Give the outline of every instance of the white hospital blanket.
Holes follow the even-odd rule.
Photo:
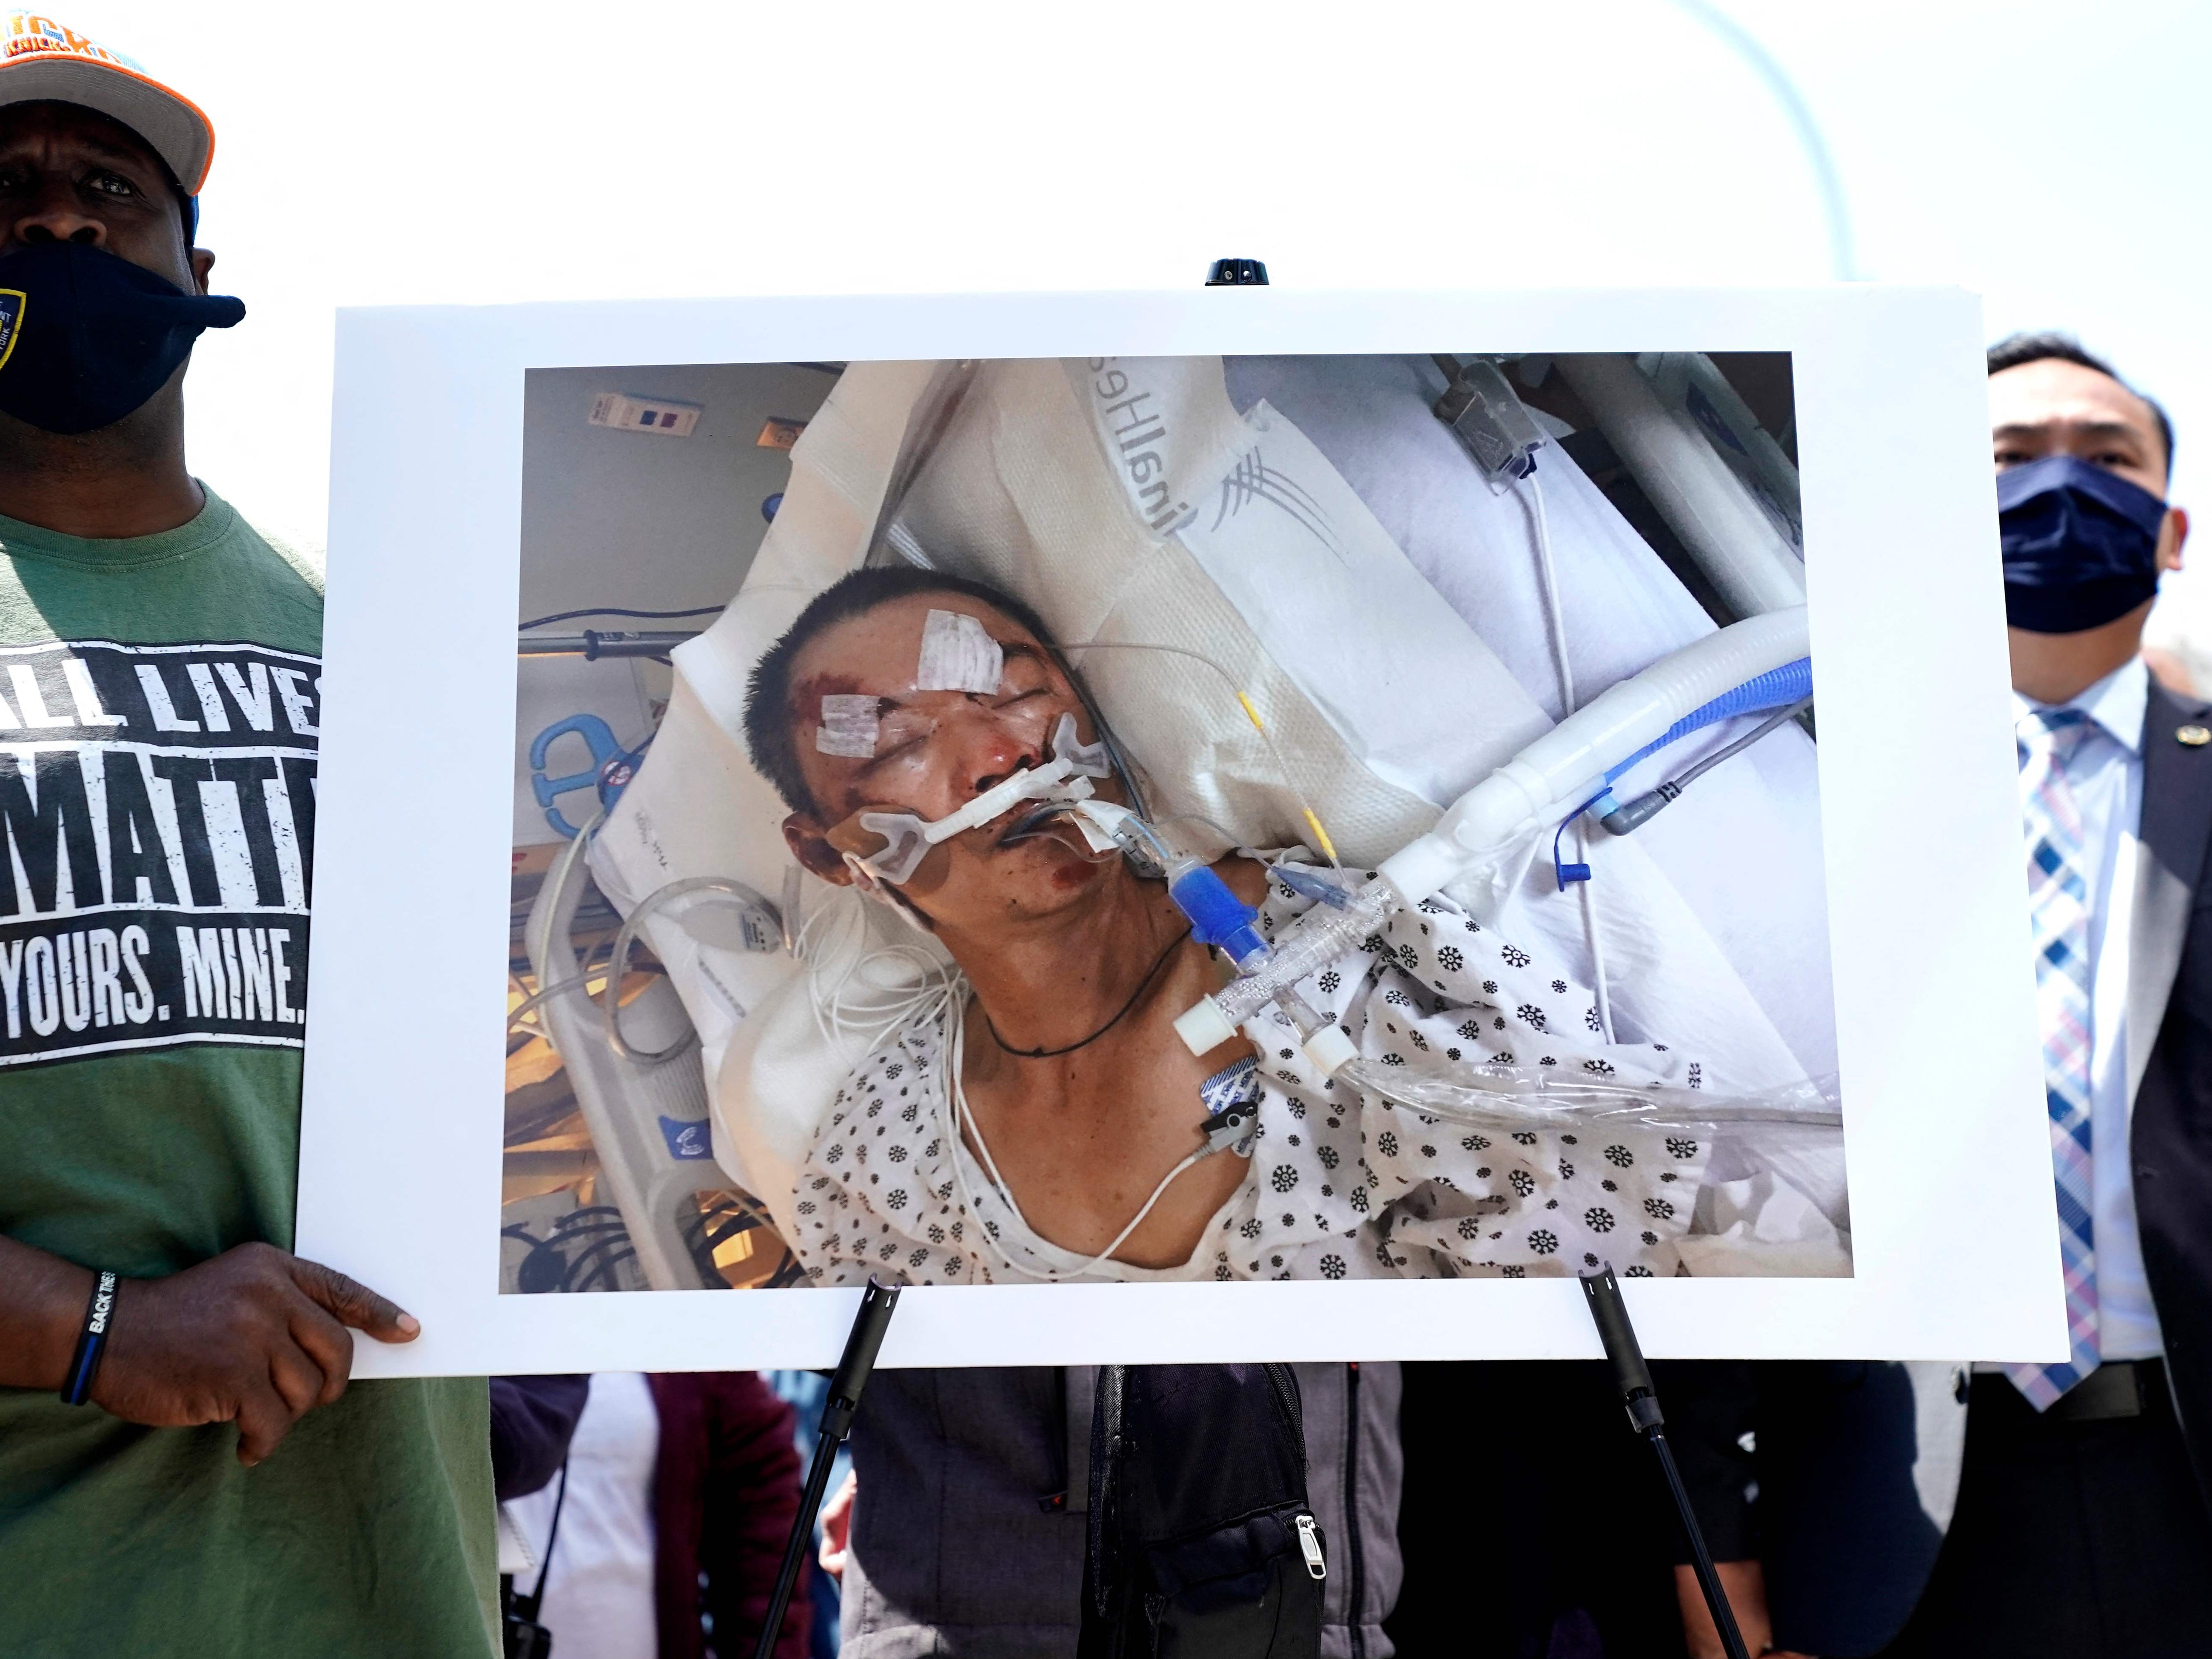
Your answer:
[[[1239,410],[1266,402],[1290,419],[1345,478],[1417,568],[1553,720],[1563,712],[1524,490],[1493,495],[1450,430],[1431,412],[1443,378],[1427,358],[1292,356],[1224,359],[1228,392]],[[1815,748],[1802,730],[1787,726],[1707,775],[1632,837],[1671,882],[1810,1077],[1832,1075],[1837,1067]],[[1538,451],[1571,672],[1579,702],[1712,631],[1714,625],[1676,578],[1562,450],[1550,445]],[[1738,734],[1727,725],[1646,762],[1623,781],[1622,799]],[[1516,898],[1516,908],[1571,902],[1553,891],[1547,857]],[[1586,979],[1588,955],[1568,949],[1568,959]],[[1601,859],[1607,837],[1590,832]]]

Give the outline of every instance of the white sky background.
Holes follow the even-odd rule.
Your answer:
[[[220,253],[216,286],[247,301],[243,325],[204,337],[190,386],[194,469],[268,527],[319,545],[325,514],[332,309],[344,305],[865,291],[1192,287],[1217,254],[1256,254],[1285,288],[1824,282],[1832,270],[1820,202],[1794,132],[1765,85],[1714,33],[1666,0],[1328,5],[749,4],[377,5],[70,0],[61,20],[137,57],[209,110],[219,133],[202,239]],[[2198,80],[2212,53],[2212,8],[2185,0],[1863,0],[1846,9],[1789,0],[1719,0],[1784,64],[1824,131],[1847,194],[1863,277],[1963,284],[1985,295],[1989,328],[2069,327],[2167,404],[2181,432],[2174,497],[2206,514],[2193,574],[2170,586],[2161,626],[2212,653],[2212,343],[2203,321],[2212,109]]]

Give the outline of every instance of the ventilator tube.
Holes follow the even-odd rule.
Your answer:
[[[1739,685],[1810,654],[1807,611],[1801,605],[1757,616],[1719,630],[1601,693],[1461,797],[1431,830],[1382,863],[1374,880],[1355,892],[1343,910],[1316,905],[1281,933],[1270,951],[1246,959],[1241,976],[1177,1019],[1177,1033],[1195,1054],[1218,1046],[1276,995],[1358,948],[1393,909],[1412,907],[1602,791],[1607,773],[1667,732],[1678,720]]]

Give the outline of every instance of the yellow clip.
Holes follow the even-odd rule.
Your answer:
[[[1240,690],[1237,694],[1238,699],[1254,727],[1264,735],[1265,728],[1258,711],[1247,694]]]
[[[1302,809],[1306,820],[1317,840],[1320,848],[1334,865],[1340,863],[1332,842],[1317,817],[1309,806]]]

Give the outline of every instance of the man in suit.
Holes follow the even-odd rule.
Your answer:
[[[1727,1516],[1755,1475],[1759,1559],[1729,1564],[1747,1635],[1784,1650],[1844,1654],[2148,1656],[2212,1650],[2212,704],[2158,683],[2143,659],[2141,638],[2160,572],[2179,568],[2189,519],[2166,501],[2174,437],[2165,412],[2068,337],[2018,335],[1990,349],[1989,369],[2031,910],[2071,1351],[2061,1364],[1756,1368],[1705,1376],[1691,1392],[1706,1500]],[[1820,1468],[1911,1473],[1912,1482],[1805,1477]],[[1719,1652],[1707,1620],[1685,1600],[1692,1652]],[[1753,1429],[1758,1452],[1731,1460],[1736,1428]]]

